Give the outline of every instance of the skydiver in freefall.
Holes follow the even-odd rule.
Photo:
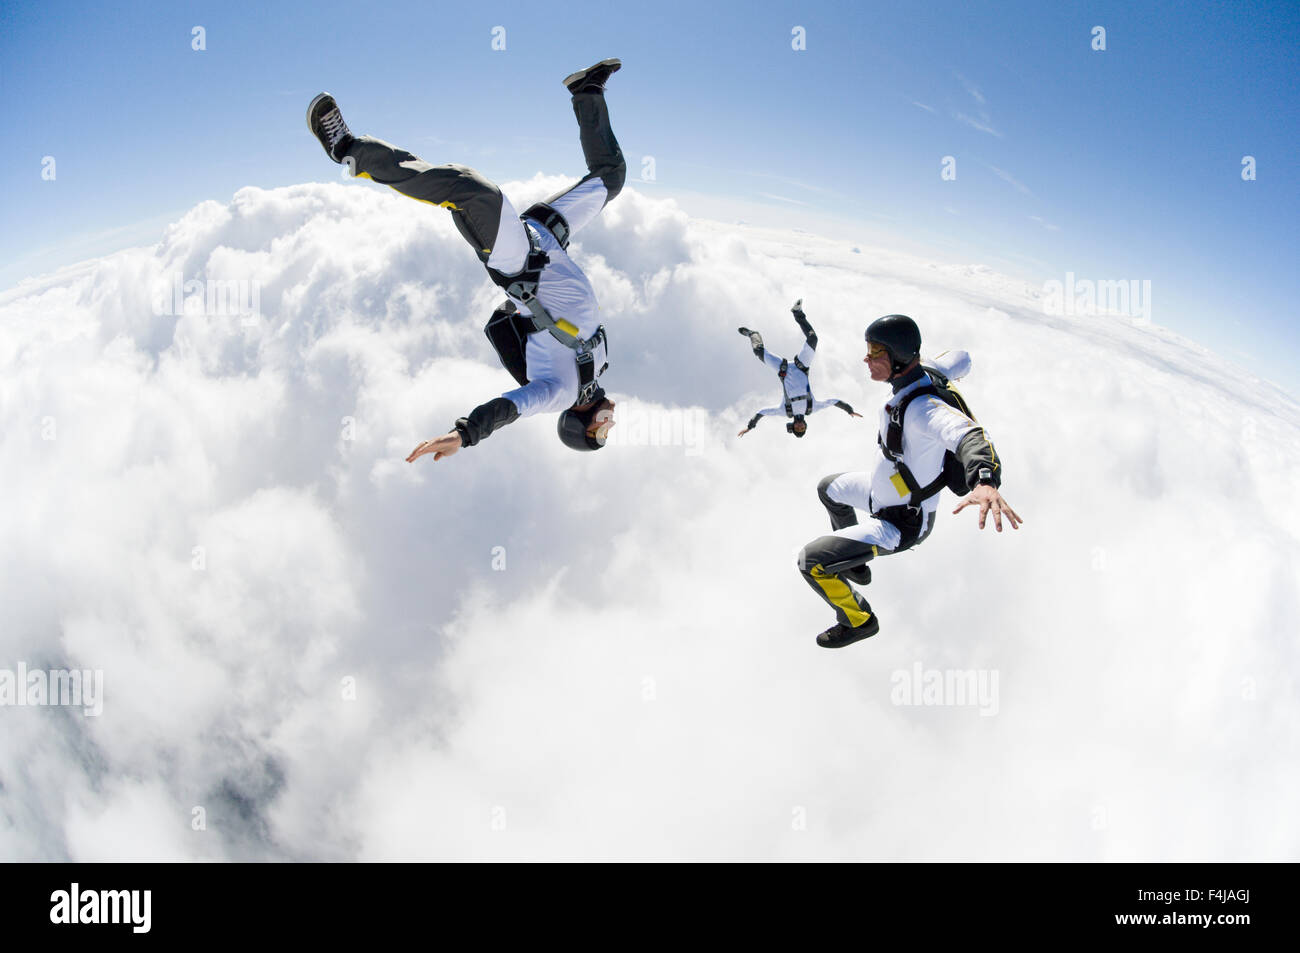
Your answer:
[[[946,352],[924,366],[920,363],[921,333],[909,316],[894,314],[875,320],[866,331],[868,365],[872,381],[888,382],[893,392],[880,412],[876,459],[872,470],[832,474],[821,480],[816,491],[830,518],[832,532],[810,542],[800,553],[798,569],[815,592],[835,610],[837,623],[816,636],[820,647],[841,648],[876,634],[881,626],[872,606],[850,583],[863,587],[871,582],[870,559],[913,549],[926,539],[934,527],[940,491],[945,488],[965,498],[952,513],[978,504],[981,531],[990,512],[1000,533],[1004,514],[1013,530],[1023,522],[1000,495],[1002,463],[989,438],[951,382],[968,374],[972,362],[965,351]],[[857,509],[870,514],[859,520]]]
[[[740,334],[748,337],[755,356],[776,372],[783,388],[783,403],[779,406],[762,409],[749,421],[747,427],[738,433],[743,436],[756,427],[762,417],[782,415],[788,418],[786,431],[801,439],[807,432],[806,416],[832,406],[840,408],[853,417],[860,417],[847,402],[836,399],[815,401],[811,391],[809,376],[817,344],[817,336],[802,310],[802,298],[791,309],[795,319],[805,337],[804,346],[792,361],[777,356],[766,349],[760,333],[744,327],[738,329]]]
[[[594,219],[621,190],[626,176],[625,160],[611,127],[603,87],[622,64],[618,59],[607,59],[564,78],[578,124],[588,174],[573,186],[518,214],[498,187],[472,168],[453,164],[434,166],[386,141],[351,134],[333,97],[323,92],[313,99],[308,109],[308,124],[333,162],[350,165],[355,175],[389,186],[407,196],[449,210],[457,228],[508,298],[492,315],[485,330],[501,361],[520,386],[474,408],[444,435],[420,443],[408,457],[408,463],[430,452],[436,461],[476,444],[519,418],[541,413],[558,413],[557,429],[560,440],[571,449],[589,451],[604,447],[615,407],[597,381],[608,365],[606,334],[598,319],[598,306],[590,281],[566,252],[571,236]]]

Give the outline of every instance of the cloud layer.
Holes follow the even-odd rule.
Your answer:
[[[480,332],[498,296],[444,214],[366,183],[241,190],[229,204],[201,203],[157,243],[32,279],[0,295],[0,459],[10,504],[0,515],[4,616],[0,667],[102,669],[104,714],[52,707],[0,707],[0,855],[8,859],[1297,859],[1300,837],[1290,803],[1300,761],[1295,626],[1300,595],[1300,412],[1290,397],[1161,329],[1112,318],[1044,315],[1040,292],[978,266],[954,267],[805,234],[704,221],[629,188],[575,243],[595,287],[612,337],[607,387],[621,410],[616,446],[582,459],[557,443],[550,418],[524,420],[448,461],[404,463],[412,446],[511,384]],[[861,367],[864,323],[894,310],[917,317],[931,353],[958,346],[974,356],[964,391],[1006,460],[1006,496],[1027,521],[1019,534],[977,533],[972,514],[947,515],[923,548],[879,562],[868,595],[883,621],[880,636],[838,654],[817,649],[811,638],[833,620],[792,568],[795,551],[827,526],[814,489],[823,474],[871,466],[873,410],[886,396]],[[800,296],[821,340],[813,387],[867,412],[866,421],[822,413],[798,444],[771,421],[740,441],[734,433],[779,391],[734,328],[757,327],[778,354],[799,343],[787,308]],[[898,685],[924,671],[997,673],[997,707],[898,704]],[[156,293],[179,277],[205,288],[229,279],[257,283],[257,314],[160,313]],[[505,187],[520,208],[564,184],[541,176]]]

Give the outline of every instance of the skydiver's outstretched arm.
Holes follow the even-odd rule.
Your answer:
[[[846,402],[836,399],[831,399],[827,400],[815,400],[813,403],[809,413],[814,413],[832,406],[838,407],[853,417],[861,417],[862,415],[855,412],[851,406]]]
[[[520,418],[544,412],[558,412],[573,400],[573,391],[576,381],[567,381],[552,375],[539,373],[526,384],[509,391],[478,406],[466,416],[455,421],[453,429],[443,436],[420,444],[407,459],[411,461],[426,453],[433,452],[437,454],[435,460],[453,453],[461,447],[474,446],[496,431]],[[545,367],[544,360],[530,359],[529,367]]]
[[[514,403],[505,397],[498,397],[475,408],[468,416],[456,420],[453,429],[441,437],[422,442],[406,459],[408,463],[427,453],[435,453],[435,461],[454,454],[462,447],[475,445],[496,430],[518,419],[520,414]]]
[[[968,506],[976,505],[980,506],[978,527],[982,530],[985,526],[988,513],[992,510],[996,531],[1002,532],[1002,516],[1006,515],[1013,529],[1018,529],[1022,520],[1000,494],[1002,467],[997,454],[982,427],[972,428],[962,436],[953,451],[964,469],[971,495],[962,501],[953,512],[957,513]]]
[[[785,412],[784,407],[775,407],[761,410],[753,416],[748,423],[747,427],[739,432],[738,436],[743,436],[751,430],[755,428],[762,417],[776,415],[784,415]]]

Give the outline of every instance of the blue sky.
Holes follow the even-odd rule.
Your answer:
[[[0,286],[111,249],[155,241],[164,225],[204,198],[225,201],[239,188],[338,178],[303,124],[306,102],[321,88],[335,93],[354,129],[397,142],[430,160],[467,163],[500,180],[579,169],[581,159],[560,77],[602,56],[619,55],[627,66],[610,84],[615,126],[636,176],[643,156],[654,156],[657,188],[691,209],[692,193],[749,203],[798,228],[826,219],[895,233],[952,260],[981,262],[1031,279],[1150,279],[1154,319],[1298,392],[1297,263],[1300,8],[1293,4],[1115,3],[969,4],[665,3],[617,5],[387,3],[383,11],[325,0],[314,4],[135,3],[116,9],[90,4],[9,2],[0,13],[0,78],[9,143],[0,155],[6,185],[0,245]],[[1242,156],[1258,161],[1258,181],[1241,181]],[[1094,25],[1106,27],[1107,51],[1089,48]],[[956,181],[939,178],[944,155],[957,159]],[[191,50],[193,26],[205,27],[206,50]],[[55,157],[56,179],[41,179],[42,157]],[[494,26],[505,26],[506,50],[491,49]],[[795,25],[806,29],[806,50],[790,48]]]

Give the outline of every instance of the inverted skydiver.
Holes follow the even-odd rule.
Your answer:
[[[789,419],[786,425],[787,432],[801,438],[807,433],[806,416],[832,406],[838,407],[853,417],[860,417],[849,404],[841,400],[814,400],[808,377],[815,354],[817,336],[801,308],[803,299],[799,299],[791,309],[796,322],[805,335],[804,346],[792,361],[777,356],[766,350],[760,333],[744,327],[738,329],[740,334],[748,337],[756,357],[777,373],[783,387],[783,403],[779,406],[760,410],[738,434],[742,436],[754,429],[763,416],[785,415]]]
[[[508,299],[495,311],[485,330],[500,359],[520,386],[473,409],[442,436],[420,443],[407,458],[408,463],[430,452],[436,461],[477,443],[517,418],[545,412],[559,413],[557,430],[562,443],[578,451],[603,448],[615,408],[597,381],[608,365],[605,329],[597,320],[598,307],[591,283],[566,252],[571,236],[592,220],[624,186],[626,163],[611,127],[603,90],[608,78],[622,66],[618,59],[607,59],[563,79],[571,95],[588,174],[575,185],[518,214],[497,186],[472,168],[453,164],[434,166],[397,147],[376,138],[352,135],[334,99],[327,93],[318,94],[309,106],[307,123],[333,161],[350,165],[356,175],[387,185],[408,196],[449,210],[460,233],[471,244],[493,281],[504,289]]]

